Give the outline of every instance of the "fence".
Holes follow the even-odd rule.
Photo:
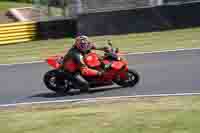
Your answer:
[[[200,1],[199,3],[181,4],[175,4],[162,6],[158,6],[151,8],[125,10],[110,12],[89,13],[80,15],[78,19],[78,28],[77,28],[79,33],[85,34],[93,36],[94,35],[100,35],[123,34],[131,33],[148,32],[165,30],[181,28],[186,28],[191,27],[200,26],[200,20],[198,15],[197,14],[200,10]]]
[[[150,6],[150,0],[81,0],[82,2],[82,7],[84,12],[97,12],[102,11],[100,12],[107,11],[111,11],[125,9],[133,9],[137,8],[146,7]]]
[[[37,30],[35,22],[19,22],[17,23],[5,24],[1,24],[0,27],[0,45],[15,43],[31,41],[32,40],[36,37],[37,33],[36,30]]]
[[[142,8],[147,7],[156,6],[163,0],[47,0],[49,1],[43,0],[33,0],[33,5],[37,8],[43,12],[45,9],[48,13],[49,17],[60,16],[64,17],[77,18],[79,14],[83,13],[94,12],[99,12],[112,11],[128,9]],[[43,17],[40,18],[43,19]]]
[[[93,13],[100,12],[115,11],[131,9],[144,8],[145,8],[158,6],[172,4],[179,4],[196,2],[200,2],[200,0],[32,0],[35,7],[36,8],[42,12],[46,12],[49,14],[45,17],[41,15],[41,20],[44,20],[57,16],[65,18],[67,17],[70,18],[77,18],[79,14],[86,13]]]
[[[163,3],[166,4],[170,3],[171,4],[175,3],[179,4],[186,3],[199,2],[200,0],[163,0]]]

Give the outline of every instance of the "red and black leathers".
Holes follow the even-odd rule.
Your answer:
[[[90,52],[91,52],[92,49],[96,49],[95,45],[94,47],[93,45],[91,48],[91,50],[90,50],[83,52],[79,51],[76,47],[72,47],[65,56],[64,59],[64,63],[68,63],[66,62],[71,61],[73,60],[76,65],[77,63],[77,66],[81,73],[81,75],[86,76],[97,76],[101,74],[102,73],[94,69],[89,68],[85,63],[84,60],[84,56]],[[99,48],[98,50],[102,50],[101,49],[103,50],[103,48]]]

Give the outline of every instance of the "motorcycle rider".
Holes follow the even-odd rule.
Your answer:
[[[88,67],[84,61],[84,56],[91,52],[91,50],[102,50],[100,51],[108,50],[108,47],[102,47],[98,48],[93,44],[92,44],[87,36],[83,35],[82,35],[75,38],[75,42],[71,49],[68,52],[64,57],[63,65],[61,66],[64,66],[65,62],[72,59],[75,63],[79,66],[80,74],[78,73],[72,76],[75,77],[75,83],[80,86],[82,87],[81,90],[82,91],[87,91],[89,87],[89,85],[87,81],[82,77],[84,76],[88,77],[96,76],[100,76],[104,73],[103,71],[99,71]],[[107,66],[103,66],[106,68],[110,67],[109,66],[108,64]]]

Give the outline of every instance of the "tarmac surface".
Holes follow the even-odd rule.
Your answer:
[[[25,102],[31,102],[48,101],[72,99],[81,99],[102,97],[123,96],[148,95],[164,94],[187,93],[200,93],[200,50],[190,50],[171,52],[158,53],[154,53],[134,55],[129,55],[125,58],[127,58],[130,64],[130,68],[137,70],[141,77],[139,84],[134,87],[130,88],[123,88],[116,86],[111,86],[103,88],[93,89],[88,93],[84,93],[74,92],[64,96],[61,96],[54,93],[46,88],[43,83],[42,80],[44,73],[51,69],[46,63],[21,64],[17,65],[5,66],[0,66],[0,104],[13,104]]]

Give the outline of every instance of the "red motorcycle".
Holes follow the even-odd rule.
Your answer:
[[[100,57],[97,53],[93,52],[88,54],[85,58],[85,62],[88,66],[89,67],[104,71],[103,75],[99,77],[85,77],[83,76],[89,84],[90,88],[93,88],[106,86],[116,84],[123,87],[132,87],[136,85],[139,81],[139,74],[134,70],[128,68],[128,63],[125,59],[120,56],[119,49],[117,48],[113,48],[111,43],[109,43],[110,49],[104,51],[104,55]],[[52,56],[54,57],[49,57],[46,61],[50,66],[54,68],[54,69],[49,71],[45,73],[43,80],[47,88],[58,93],[66,93],[72,89],[80,89],[81,91],[81,85],[77,85],[76,81],[74,79],[74,64],[70,64],[64,65],[64,70],[61,69],[60,66],[63,60],[63,56]],[[105,70],[103,66],[106,65],[106,64],[110,64],[109,68]],[[103,65],[102,64],[103,61]]]

